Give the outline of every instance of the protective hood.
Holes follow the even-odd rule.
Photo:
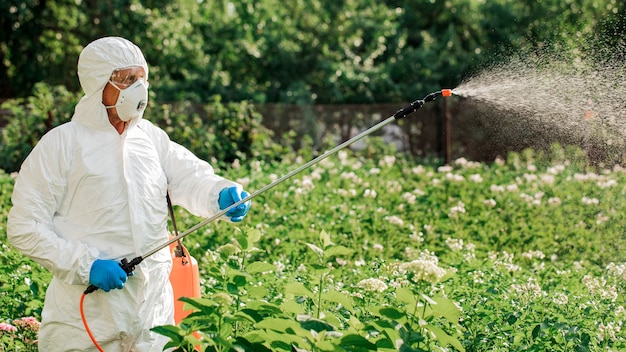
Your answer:
[[[102,92],[111,75],[114,70],[135,66],[142,66],[146,73],[146,81],[148,77],[148,68],[147,63],[139,47],[128,40],[120,37],[105,37],[89,43],[81,53],[78,60],[78,75],[81,86],[85,94],[77,105],[72,120],[99,129],[112,129],[105,108],[102,102]]]

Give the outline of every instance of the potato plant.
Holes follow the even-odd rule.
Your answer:
[[[540,153],[529,150],[489,164],[459,159],[445,167],[426,160],[409,160],[373,138],[364,151],[343,151],[254,199],[250,214],[240,226],[218,221],[185,238],[188,249],[200,264],[203,297],[184,300],[195,311],[178,325],[157,327],[153,330],[170,338],[169,346],[180,351],[362,351],[618,351],[626,349],[623,326],[626,319],[626,236],[624,230],[626,207],[626,169],[620,166],[590,167],[580,150],[555,146],[548,152]],[[13,250],[4,239],[0,323],[13,326],[13,320],[31,316],[38,318],[48,273]],[[281,161],[236,162],[223,172],[253,192],[310,159],[287,154]],[[10,205],[11,176],[1,174],[2,227]],[[27,343],[14,332],[3,330],[0,336],[5,349]],[[180,230],[194,225],[200,220],[177,208]],[[24,290],[11,291],[18,283]]]

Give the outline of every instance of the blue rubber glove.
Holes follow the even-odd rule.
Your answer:
[[[118,262],[111,260],[102,260],[98,259],[91,265],[89,283],[108,293],[111,289],[122,289],[127,279],[127,275]]]
[[[225,209],[235,203],[240,201],[250,195],[245,191],[239,191],[238,188],[233,186],[234,187],[228,187],[221,190],[219,196],[218,203],[221,210]],[[242,221],[250,209],[251,204],[250,200],[246,202],[241,204],[236,207],[229,210],[225,215],[230,217],[232,222],[238,222]]]

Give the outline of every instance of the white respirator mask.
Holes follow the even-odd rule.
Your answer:
[[[119,91],[119,93],[116,104],[112,106],[104,106],[108,109],[115,108],[119,117],[122,121],[127,122],[133,119],[140,117],[147,105],[148,99],[148,86],[144,79],[139,79],[127,88],[123,89],[119,88],[117,84],[111,81],[108,82]]]

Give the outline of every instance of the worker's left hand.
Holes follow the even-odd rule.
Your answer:
[[[226,187],[220,191],[218,202],[221,210],[225,209],[235,203],[236,203],[249,196],[249,195],[246,191],[240,190],[236,187]],[[251,203],[249,200],[229,210],[225,215],[230,217],[230,220],[234,222],[238,222],[242,221],[250,209]]]

